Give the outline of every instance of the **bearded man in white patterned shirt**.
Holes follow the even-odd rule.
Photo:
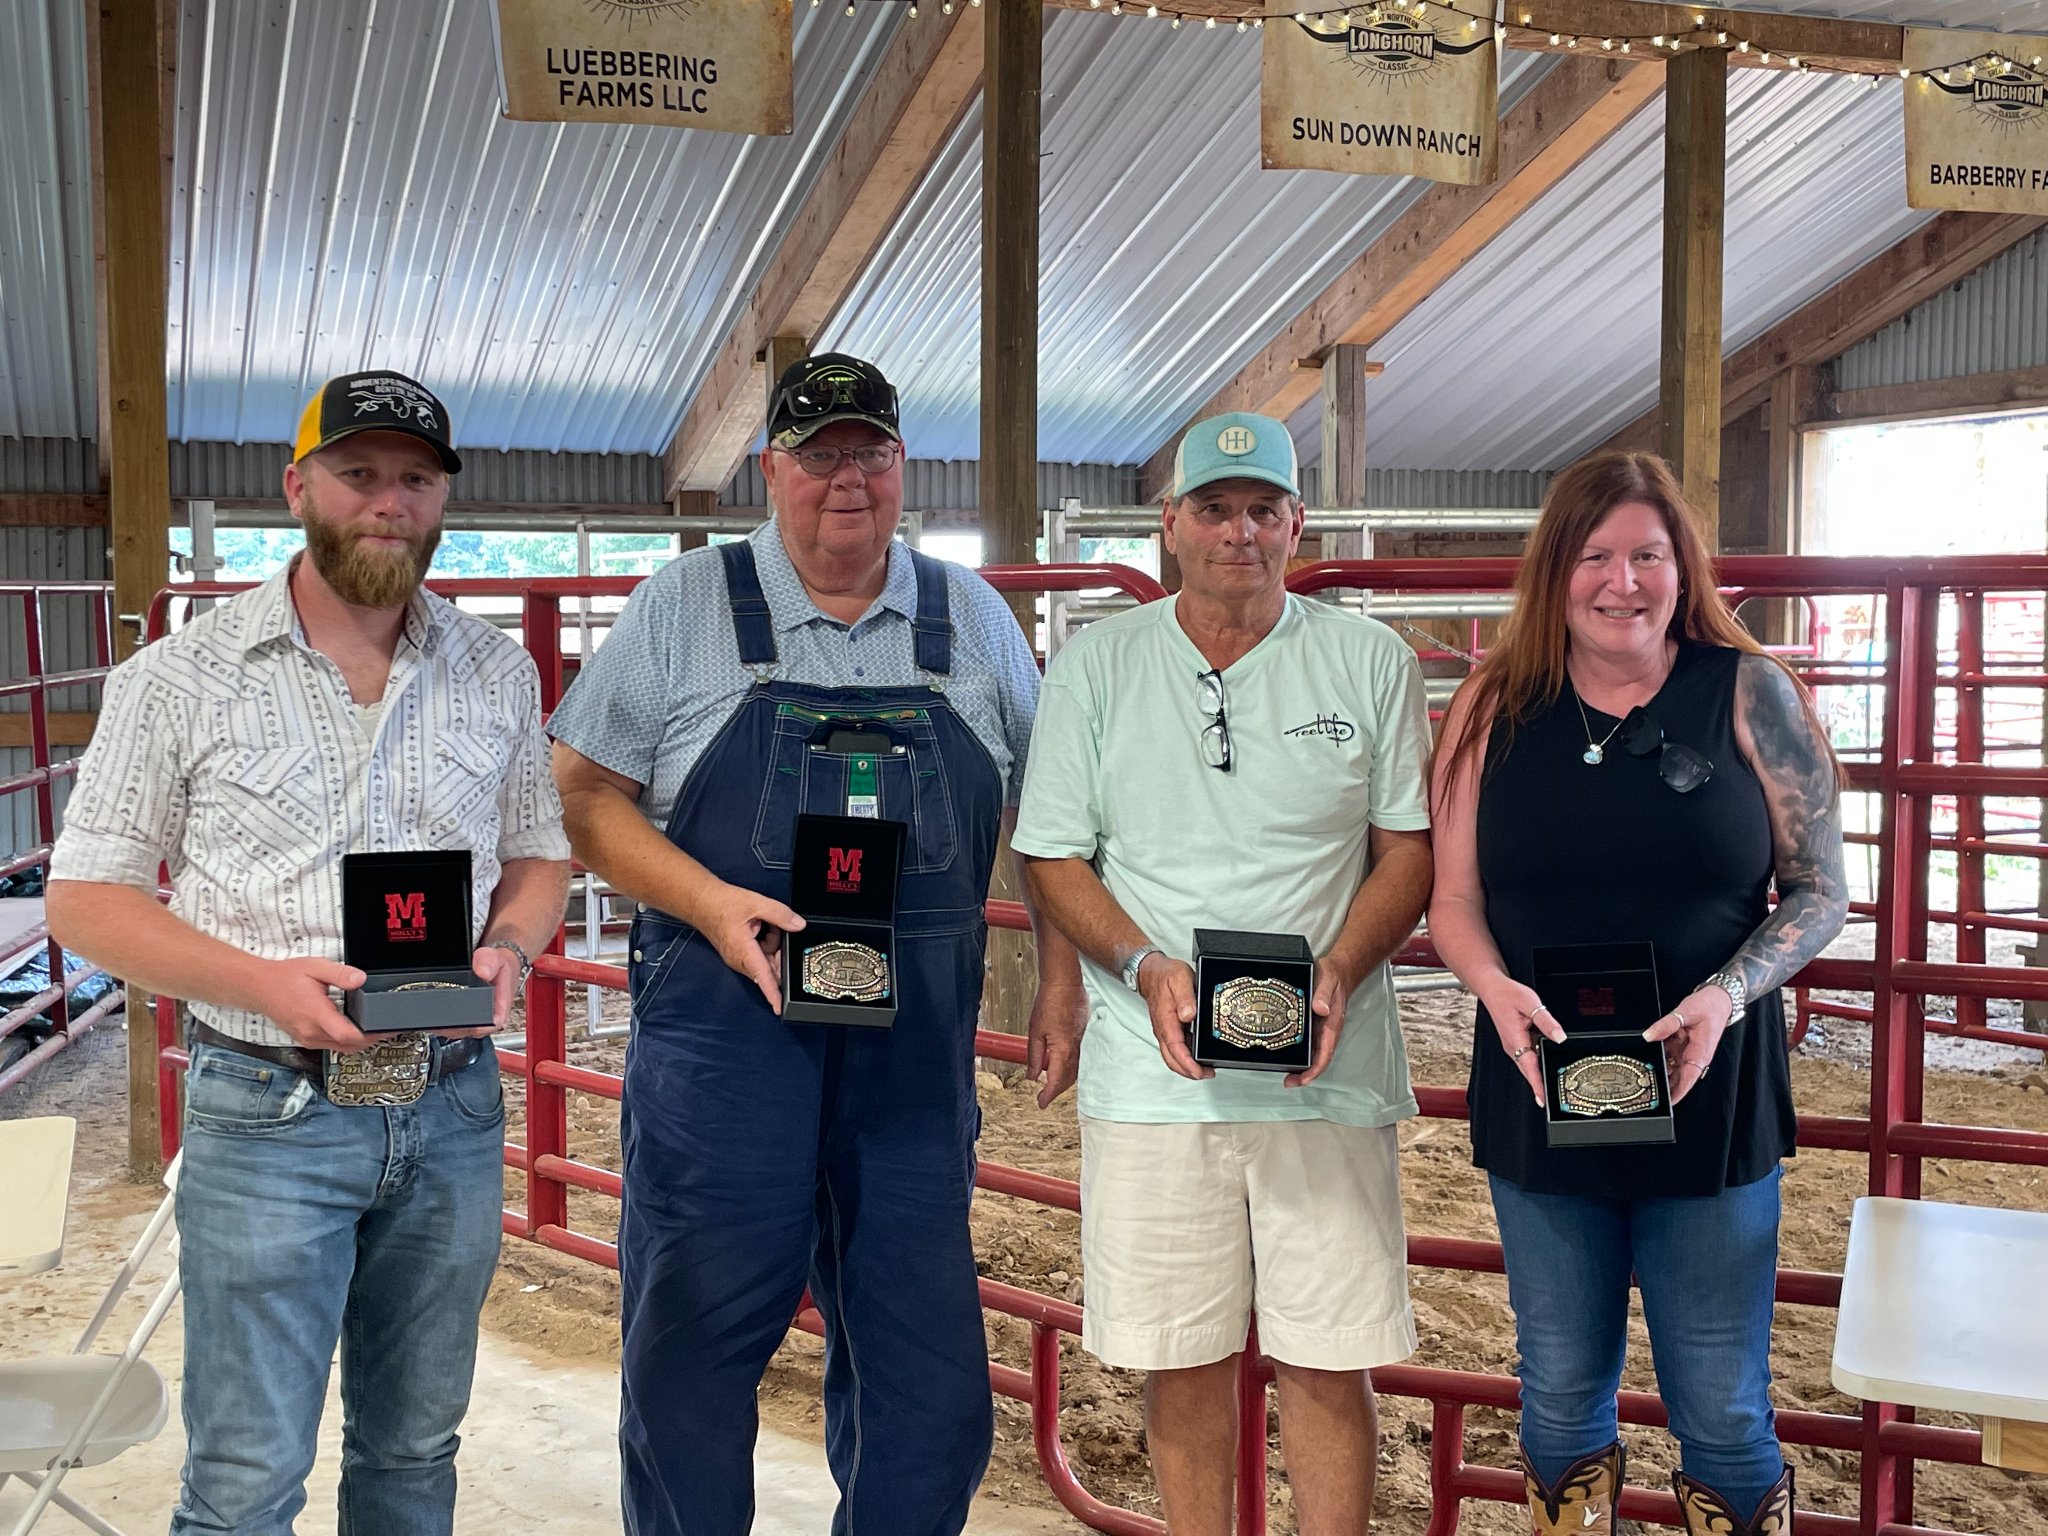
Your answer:
[[[566,899],[569,854],[540,729],[537,670],[516,642],[423,589],[457,457],[441,403],[413,379],[375,371],[331,380],[307,407],[283,485],[309,545],[278,577],[219,606],[115,669],[53,856],[47,916],[61,942],[144,990],[189,1000],[192,1013],[183,1160],[177,1191],[186,1345],[181,1399],[189,1449],[172,1535],[290,1536],[312,1465],[330,1365],[339,1340],[345,1413],[338,1531],[344,1536],[440,1536],[453,1530],[457,1431],[471,1391],[478,1315],[499,1253],[504,1107],[488,1028],[388,1040],[378,1050],[411,1055],[412,1081],[377,1105],[326,1088],[335,1065],[371,1045],[330,998],[366,979],[342,958],[342,856],[356,852],[468,849],[475,975],[493,986],[493,1027],[501,1026],[532,956],[553,937]],[[168,909],[155,899],[160,861],[175,891]]]

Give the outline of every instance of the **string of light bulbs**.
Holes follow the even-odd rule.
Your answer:
[[[1799,54],[1773,50],[1710,22],[1706,13],[1695,11],[1690,31],[1593,36],[1549,27],[1534,11],[1511,7],[1521,30],[1547,35],[1551,48],[1632,54],[1639,49],[1656,54],[1715,48],[1754,58],[1765,67],[1781,59],[1791,72],[1863,75],[1875,89],[1885,72],[1814,61]],[[1446,0],[1393,0],[1389,3],[1343,4],[1295,10],[1290,17],[1299,24],[1339,17],[1347,29],[1362,14],[1366,25],[1379,25],[1391,13],[1425,21],[1435,12],[1463,18],[1472,33],[1491,23],[1496,43],[1507,43],[1510,26],[1490,12],[1481,14]],[[1228,15],[1184,13],[1149,1],[1089,0],[1089,10],[1115,17],[1128,16],[1167,20],[1171,30],[1179,30],[1185,22],[1201,22],[1201,31],[1233,30],[1239,34],[1263,28],[1268,17],[1263,11]],[[1954,85],[1976,79],[2006,77],[2023,68],[2040,71],[2045,55],[2033,53],[2024,67],[2017,58],[1994,51],[1924,69],[1895,68],[1897,77]],[[920,15],[920,0],[866,0],[866,4],[906,5],[912,19]],[[860,10],[860,0],[845,0],[844,15],[854,18]],[[943,14],[954,14],[959,0],[940,0]],[[965,4],[979,9],[983,0],[964,0]],[[823,0],[809,0],[815,9]]]

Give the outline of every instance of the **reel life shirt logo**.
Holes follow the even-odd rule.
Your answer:
[[[2048,73],[2031,61],[2043,52],[2039,39],[1988,33],[1907,29],[1903,63],[1915,74],[1904,83],[1909,206],[2048,216]]]
[[[826,877],[826,890],[836,893],[859,894],[861,887],[861,867],[864,849],[828,848],[828,867]]]
[[[389,942],[402,943],[423,941],[426,937],[426,909],[424,892],[386,892],[385,897],[386,909],[386,937]]]

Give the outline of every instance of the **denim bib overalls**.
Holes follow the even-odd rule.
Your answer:
[[[825,1322],[827,1454],[841,1494],[834,1536],[957,1536],[990,1452],[992,1417],[987,1354],[968,1224],[979,1116],[973,1089],[974,1034],[983,985],[986,893],[1004,795],[994,760],[944,696],[953,643],[943,566],[914,553],[919,603],[912,636],[923,686],[828,688],[777,679],[775,631],[748,544],[721,547],[740,658],[757,681],[686,779],[666,835],[719,879],[786,901],[797,813],[845,814],[852,758],[824,750],[825,721],[851,718],[899,748],[879,756],[879,815],[907,824],[897,923],[897,1016],[887,1030],[785,1023],[699,932],[647,907],[633,921],[630,981],[634,1015],[622,1103],[622,1498],[630,1536],[743,1536],[752,1523],[756,1388],[807,1287]]]

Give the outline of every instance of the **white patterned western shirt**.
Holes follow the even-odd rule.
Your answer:
[[[170,868],[173,912],[208,934],[262,958],[342,957],[341,860],[346,852],[466,848],[472,852],[472,939],[480,937],[505,860],[570,856],[540,726],[537,671],[526,651],[490,624],[423,590],[409,604],[378,716],[365,729],[338,665],[308,645],[288,588],[289,569],[143,650],[112,673],[51,860],[51,878],[156,888],[160,860]],[[194,1013],[221,1031],[259,1044],[288,1045],[291,1038],[260,1015],[195,1002]]]

